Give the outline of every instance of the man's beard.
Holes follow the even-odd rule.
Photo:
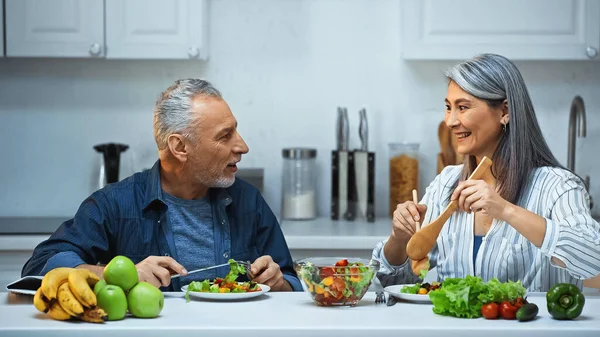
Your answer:
[[[235,181],[235,176],[229,177],[223,177],[223,176],[215,178],[209,179],[204,174],[200,173],[196,173],[195,176],[196,181],[199,183],[209,187],[210,188],[227,188],[231,186]]]

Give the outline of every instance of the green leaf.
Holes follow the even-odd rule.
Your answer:
[[[403,287],[400,291],[401,293],[412,294],[417,294],[421,286],[421,283],[416,283],[415,285],[411,286],[407,286]]]
[[[511,282],[501,283],[496,278],[484,283],[480,277],[468,276],[464,278],[448,278],[442,284],[441,288],[430,292],[429,296],[434,306],[433,311],[438,314],[458,317],[471,318],[481,317],[481,308],[485,303],[494,302],[498,302],[506,300],[514,300],[518,297],[524,297],[526,293],[526,289],[522,286],[520,282]]]

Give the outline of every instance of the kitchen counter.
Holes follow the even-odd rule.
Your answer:
[[[392,307],[374,303],[375,294],[369,291],[356,307],[320,307],[314,304],[307,293],[269,293],[253,300],[223,302],[194,300],[187,304],[182,293],[166,293],[164,307],[159,317],[154,319],[136,319],[128,317],[120,321],[113,321],[102,324],[54,321],[36,310],[31,303],[31,298],[12,294],[0,293],[0,335],[19,336],[98,336],[105,337],[109,334],[116,337],[138,335],[147,337],[158,336],[188,336],[251,337],[286,336],[290,337],[323,336],[330,337],[336,335],[347,337],[416,335],[437,337],[465,336],[488,337],[513,335],[537,337],[600,336],[600,296],[586,295],[586,303],[581,317],[573,321],[560,321],[552,319],[546,311],[544,293],[530,294],[527,299],[541,307],[538,318],[530,322],[523,322],[503,320],[468,319],[440,316],[433,313],[430,304],[416,304],[401,302]]]
[[[343,249],[364,250],[372,250],[377,243],[382,240],[388,238],[391,232],[391,219],[387,218],[380,218],[371,223],[365,220],[347,221],[334,221],[327,217],[322,217],[314,220],[302,221],[295,221],[283,220],[280,224],[288,245],[290,249],[332,249],[339,250]]]
[[[388,237],[391,230],[391,221],[386,218],[379,219],[373,223],[362,221],[333,221],[328,218],[318,218],[310,221],[282,221],[281,226],[289,248],[293,250],[298,249],[320,249],[341,250],[345,249],[360,250],[372,250],[376,243]],[[48,232],[11,234],[0,234],[0,251],[27,250],[32,250],[42,241],[47,239],[54,230]],[[58,222],[59,218],[55,218],[56,228],[66,219]],[[20,224],[31,226],[32,222],[21,221]]]

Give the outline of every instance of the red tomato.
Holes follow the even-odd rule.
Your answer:
[[[335,266],[348,266],[348,261],[347,259],[343,259],[341,260],[337,262],[336,262]]]
[[[341,293],[346,288],[346,284],[343,279],[338,278],[334,278],[333,281],[333,283],[330,287],[331,290]]]
[[[481,311],[483,316],[487,319],[494,319],[498,318],[499,314],[499,307],[497,303],[491,302],[493,303],[484,304],[482,307]]]
[[[320,269],[320,275],[321,279],[323,279],[327,277],[332,276],[336,273],[335,272],[333,268],[329,268],[325,267]]]
[[[520,297],[514,302],[514,306],[518,309],[524,305],[528,303],[527,300]]]
[[[508,301],[505,301],[501,303],[500,308],[500,312],[501,316],[505,319],[511,320],[516,319],[516,317],[517,307],[512,304]]]

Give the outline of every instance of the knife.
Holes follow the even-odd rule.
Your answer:
[[[359,135],[361,142],[361,149],[354,152],[355,180],[355,202],[360,213],[362,215],[369,221],[374,221],[374,209],[373,200],[374,188],[373,184],[374,178],[374,153],[370,153],[368,150],[368,124],[366,112],[365,108],[359,110],[359,118],[360,122],[359,127]]]
[[[224,263],[222,264],[216,265],[208,267],[197,269],[190,271],[189,271],[187,275],[208,270],[226,266],[229,266],[229,263]],[[171,279],[177,278],[181,276],[180,274],[175,274],[171,276]]]
[[[361,142],[361,151],[368,152],[368,123],[366,115],[366,109],[362,108],[359,112],[359,117],[360,121],[359,128],[359,135]]]
[[[349,126],[347,108],[338,107],[338,121],[337,138],[338,136],[337,143],[337,149],[341,151],[348,151],[349,145]]]
[[[349,158],[348,154],[349,140],[349,125],[347,112],[347,108],[341,107],[337,107],[337,114],[336,137],[336,150],[332,151],[332,201],[331,218],[338,221],[340,214],[345,214],[347,210],[348,178],[348,162]]]

